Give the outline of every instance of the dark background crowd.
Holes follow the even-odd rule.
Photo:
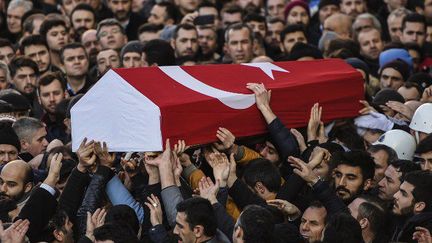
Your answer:
[[[183,242],[187,243],[214,242],[258,243],[291,242],[365,243],[398,242],[432,243],[432,0],[140,0],[0,0],[0,241],[4,243],[39,242]],[[252,83],[247,86],[255,95],[257,106],[267,124],[267,135],[239,139],[223,126],[216,130],[213,144],[188,146],[187,141],[166,141],[164,151],[109,153],[109,141],[84,140],[74,154],[71,149],[71,109],[108,69],[174,65],[200,65],[284,61],[306,61],[324,58],[340,58],[360,72],[364,81],[364,99],[358,117],[323,123],[321,117],[326,111],[317,102],[311,109],[308,127],[294,129],[283,123],[271,109],[270,93],[263,84]]]

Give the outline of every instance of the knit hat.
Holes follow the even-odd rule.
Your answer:
[[[303,7],[307,12],[310,17],[310,11],[308,3],[302,0],[295,0],[286,5],[284,12],[284,15],[285,19],[286,19],[289,13],[294,7],[299,6]]]
[[[134,52],[142,54],[141,53],[143,48],[143,44],[141,42],[137,41],[131,41],[125,45],[121,50],[120,56],[122,60],[123,58],[123,57],[126,53],[130,52]]]
[[[326,6],[331,5],[335,5],[339,7],[340,2],[338,1],[340,0],[320,0],[319,5],[318,3],[318,8],[319,10]]]
[[[4,113],[8,113],[13,112],[13,108],[12,105],[7,102],[3,100],[0,100],[0,114]]]
[[[412,75],[408,78],[407,82],[416,83],[419,85],[422,90],[422,92],[425,88],[430,86],[431,84],[432,86],[432,77],[431,75],[427,73],[420,72]]]
[[[289,60],[295,61],[303,57],[312,57],[316,59],[322,59],[323,57],[321,52],[315,46],[301,42],[297,42],[292,48],[290,53],[289,56]]]
[[[380,70],[380,74],[387,68],[392,68],[398,71],[402,76],[405,82],[406,81],[407,81],[410,76],[410,69],[408,65],[403,61],[399,59],[395,60],[394,60],[384,65]]]
[[[31,107],[29,101],[23,95],[15,93],[7,93],[9,94],[2,95],[0,98],[0,100],[6,101],[8,103],[12,105],[13,109],[13,111],[27,111],[32,108]]]
[[[386,50],[380,53],[379,60],[379,65],[381,69],[385,64],[386,64],[394,60],[399,59],[403,60],[404,62],[408,64],[409,67],[412,71],[413,63],[412,58],[407,50],[399,48],[394,48]]]
[[[387,88],[379,91],[374,98],[372,102],[374,106],[384,105],[389,101],[397,101],[402,103],[406,102],[405,101],[402,95],[397,92],[398,91],[391,89]]]
[[[360,69],[365,72],[366,76],[365,78],[366,83],[369,83],[369,79],[370,69],[365,62],[361,60],[358,58],[348,58],[344,61],[349,64],[354,68],[359,69]]]
[[[6,144],[11,145],[17,148],[18,151],[22,150],[21,149],[20,142],[18,137],[12,127],[8,125],[4,124],[3,123],[1,127],[0,125],[0,144]]]

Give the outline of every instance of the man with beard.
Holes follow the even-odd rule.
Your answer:
[[[37,63],[40,74],[42,75],[48,71],[61,71],[57,66],[51,65],[50,55],[48,45],[44,38],[40,35],[31,35],[24,38],[21,42],[20,48],[20,52],[31,59]]]
[[[373,73],[377,72],[379,68],[379,60],[378,62],[379,55],[382,51],[384,47],[384,44],[382,40],[380,31],[375,28],[367,28],[360,31],[357,36],[357,41],[360,47],[360,54],[363,58],[363,59],[373,71]]]
[[[66,212],[62,210],[60,210],[56,212],[56,213],[51,219],[47,227],[48,229],[49,234],[48,239],[47,237],[48,242],[57,243],[73,243],[75,242],[73,236],[73,224],[70,220]]]
[[[280,53],[282,52],[281,45],[281,39],[280,35],[285,25],[283,21],[281,19],[277,18],[272,18],[267,21],[267,35],[265,38],[265,40],[270,49],[273,51],[274,55],[282,54]]]
[[[109,49],[105,49],[101,51],[100,51],[98,55],[97,56],[97,61],[98,77],[100,77],[104,75],[109,69],[114,68],[119,68],[121,63],[119,54],[115,50]]]
[[[58,72],[54,73],[49,73],[41,77],[39,81],[38,94],[39,101],[45,113],[41,120],[46,124],[47,128],[47,140],[51,141],[56,138],[62,140],[67,136],[63,128],[62,121],[57,121],[55,111],[58,104],[65,99],[67,94],[66,89],[66,82],[62,74]]]
[[[18,203],[18,208],[20,209],[24,206],[33,187],[33,172],[29,164],[24,161],[20,160],[16,160],[10,162],[4,166],[0,174],[0,195],[11,199]]]
[[[336,155],[335,155],[332,162],[335,166],[333,170],[333,182],[337,196],[343,200],[345,204],[349,204],[359,194],[369,190],[371,187],[374,175],[375,165],[372,157],[367,152],[359,151],[351,151]]]
[[[340,3],[340,8],[341,12],[350,16],[354,18],[358,17],[356,16],[367,11],[367,1],[365,0],[341,0]]]
[[[18,154],[21,148],[20,143],[18,137],[14,131],[10,126],[6,124],[2,124],[2,126],[0,126],[0,166],[1,166],[10,162],[11,161],[18,159]]]
[[[74,30],[75,35],[75,39],[76,41],[80,41],[82,34],[86,31],[90,29],[95,29],[96,25],[95,17],[95,13],[93,9],[90,5],[84,4],[78,4],[72,11],[70,17],[71,23]]]
[[[129,40],[137,40],[137,34],[139,26],[146,21],[143,17],[136,13],[132,12],[131,8],[132,4],[132,0],[108,0],[107,3],[108,7],[112,12],[115,19],[119,21],[121,25],[125,30],[127,36]]]
[[[25,96],[31,105],[33,114],[36,117],[41,117],[42,110],[37,100],[36,92],[37,80],[39,75],[39,71],[38,66],[34,61],[26,57],[17,57],[11,61],[9,66],[13,84],[15,89]]]
[[[217,50],[218,45],[217,34],[215,30],[213,28],[207,27],[202,26],[197,28],[198,34],[198,44],[200,48],[200,54],[199,59],[201,63],[212,63],[216,62],[220,59],[220,55],[216,52]]]
[[[176,57],[178,59],[185,56],[191,56],[195,57],[198,51],[198,35],[195,26],[188,24],[179,24],[175,29],[173,37],[171,40],[171,46],[174,48]]]

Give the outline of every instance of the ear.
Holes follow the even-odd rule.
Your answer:
[[[29,146],[29,143],[23,139],[21,139],[20,142],[21,146],[21,150],[24,151],[26,151]]]
[[[202,225],[198,225],[194,227],[193,231],[196,238],[198,239],[202,237],[204,237],[205,233],[204,235],[204,227]]]
[[[241,239],[242,239],[243,235],[243,229],[240,227],[236,227],[234,233],[234,238]]]
[[[64,237],[64,233],[60,230],[54,230],[53,233],[54,238],[55,236],[56,241],[61,242],[62,242]]]
[[[372,179],[368,179],[364,181],[364,183],[363,190],[367,191],[368,190],[372,187]]]
[[[30,192],[33,187],[33,186],[32,182],[28,182],[24,187],[24,191],[27,193],[28,192]]]
[[[426,203],[424,202],[418,202],[414,204],[414,212],[415,214],[418,213],[422,212],[425,208],[426,207]]]
[[[364,229],[368,227],[369,226],[369,222],[367,218],[364,218],[360,220],[359,223],[361,227],[361,229]]]
[[[170,41],[171,47],[175,50],[176,49],[175,44],[175,40],[173,37]]]
[[[38,102],[42,107],[42,103],[39,95],[37,95]]]
[[[68,128],[72,127],[71,126],[71,124],[70,120],[71,122],[70,118],[66,118],[63,120],[63,124]]]

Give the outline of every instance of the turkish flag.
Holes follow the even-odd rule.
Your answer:
[[[237,138],[266,133],[266,124],[255,104],[254,94],[246,88],[246,83],[264,83],[266,88],[272,90],[271,105],[274,112],[287,127],[301,127],[307,124],[311,107],[318,101],[323,107],[323,121],[357,116],[360,108],[359,100],[364,98],[363,81],[361,74],[343,61],[335,59],[313,61],[193,66],[176,66],[123,69],[115,69],[108,72],[72,109],[72,134],[74,151],[85,136],[91,139],[106,141],[112,151],[151,151],[162,150],[163,141],[168,137],[173,141],[184,139],[189,145],[202,144],[216,141],[216,130],[220,127],[228,128]],[[90,123],[85,121],[95,120]]]

